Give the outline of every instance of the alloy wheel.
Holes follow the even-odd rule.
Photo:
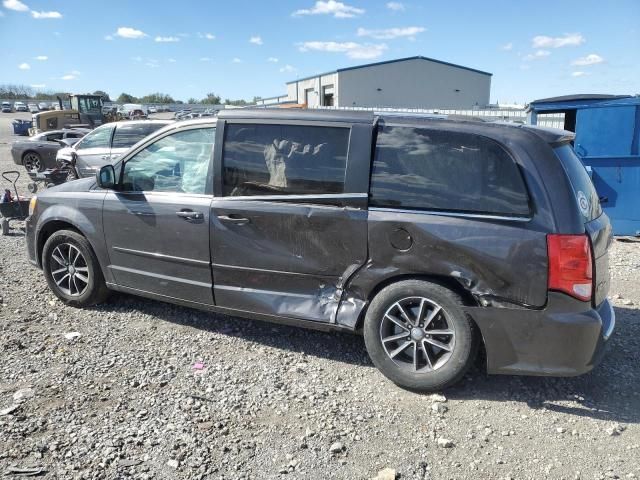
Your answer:
[[[449,319],[445,310],[439,305],[430,299],[422,297],[408,297],[394,303],[385,313],[380,325],[380,340],[388,357],[400,368],[413,372],[425,373],[439,369],[448,361],[455,347],[455,332],[453,324]]]
[[[23,163],[26,170],[31,171],[40,171],[41,167],[41,164],[39,156],[33,153],[28,153],[24,156]]]
[[[50,267],[51,275],[58,288],[66,295],[73,297],[77,297],[83,294],[88,287],[89,283],[90,274],[86,259],[77,247],[69,243],[63,243],[56,246],[51,254],[50,261]]]

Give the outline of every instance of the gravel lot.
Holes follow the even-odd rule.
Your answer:
[[[612,252],[613,296],[618,324],[608,356],[594,372],[574,379],[487,376],[479,363],[458,387],[444,392],[445,397],[413,394],[393,386],[370,364],[361,337],[344,334],[327,334],[206,313],[123,295],[115,295],[104,305],[84,311],[63,306],[48,290],[43,275],[28,264],[20,222],[15,222],[10,236],[0,238],[0,476],[14,469],[43,468],[45,478],[261,479],[265,478],[344,479],[575,479],[640,478],[640,243],[616,242]],[[13,168],[9,152],[11,120],[21,115],[3,113],[0,119],[0,171]]]

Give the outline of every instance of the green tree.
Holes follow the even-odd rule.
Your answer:
[[[158,92],[146,95],[140,99],[140,103],[151,104],[158,104],[175,103],[175,101],[170,95]]]
[[[123,92],[120,95],[117,99],[118,104],[119,103],[138,103],[138,98],[129,94]]]
[[[93,92],[93,95],[99,95],[101,96],[103,101],[110,102],[111,100],[109,96],[109,94],[104,91],[98,90],[97,90]]]
[[[190,104],[196,104],[201,103],[198,100],[192,97],[188,99],[187,103]]]
[[[221,103],[221,97],[211,92],[212,93],[207,93],[207,96],[203,99],[202,99],[201,103],[206,104],[211,104],[216,105]]]

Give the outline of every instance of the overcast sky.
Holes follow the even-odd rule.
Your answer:
[[[3,0],[0,9],[1,83],[20,83],[47,90],[79,92],[103,89],[116,98],[122,91],[138,96],[159,91],[184,100],[211,92],[233,99],[284,94],[286,81],[338,68],[410,56],[421,55],[493,73],[491,101],[522,103],[544,97],[575,93],[640,94],[640,0],[593,1],[589,0],[401,1],[328,0],[228,1],[163,0],[143,1],[111,0]]]

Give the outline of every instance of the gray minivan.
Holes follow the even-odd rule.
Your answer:
[[[614,312],[606,296],[609,288],[608,252],[612,230],[588,175],[572,150],[570,132],[524,126],[431,117],[332,111],[242,110],[220,112],[220,116],[171,124],[129,149],[116,164],[103,166],[97,176],[51,188],[32,200],[27,226],[27,247],[30,260],[43,270],[50,289],[65,303],[80,307],[102,302],[114,290],[215,312],[316,328],[362,332],[371,361],[390,379],[403,387],[426,391],[447,387],[462,378],[483,344],[489,373],[568,376],[587,372],[597,363],[615,326]]]

